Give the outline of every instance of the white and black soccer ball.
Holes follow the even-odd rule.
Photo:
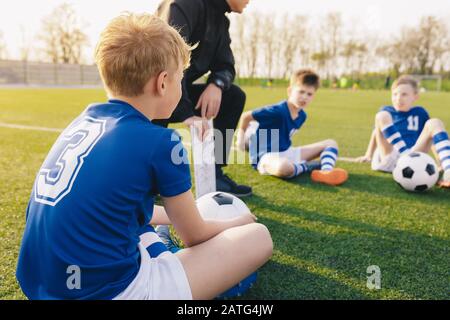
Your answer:
[[[439,174],[437,166],[433,158],[427,154],[420,152],[414,152],[401,156],[396,164],[393,174],[394,180],[403,188],[408,191],[421,192],[425,191],[433,187],[436,183],[439,177]]]
[[[249,209],[244,202],[235,196],[227,193],[221,192],[214,192],[203,195],[196,202],[200,213],[204,219],[213,219],[224,220],[233,218],[242,215],[246,213],[250,213]]]

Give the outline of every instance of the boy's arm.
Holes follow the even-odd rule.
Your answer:
[[[250,122],[255,120],[252,115],[252,111],[246,111],[248,112],[244,112],[241,117],[241,122],[239,128],[245,132],[247,129],[250,123]]]
[[[365,155],[356,159],[358,163],[359,162],[370,162],[376,149],[376,134],[375,130],[373,130],[367,149]]]
[[[171,224],[170,220],[167,215],[165,210],[164,207],[156,205],[154,207],[152,218],[150,222],[150,224],[155,225],[169,225]]]
[[[203,220],[199,212],[192,194],[191,190],[187,191],[174,197],[163,197],[164,207],[170,220],[174,226],[175,230],[185,245],[188,247],[194,246],[210,239],[226,229],[255,222],[256,218],[253,214],[247,214],[231,219],[222,221],[216,220]]]
[[[229,32],[229,22],[227,18],[227,24],[226,31],[222,34],[221,41],[217,50],[211,66],[211,72],[208,78],[207,83],[213,83],[217,80],[221,80],[223,83],[223,90],[228,90],[230,87],[234,79],[236,74],[235,67],[234,68],[235,62],[234,57],[231,48],[231,38]]]
[[[242,151],[246,150],[245,149],[245,133],[247,129],[249,126],[250,122],[255,120],[252,115],[252,114],[251,110],[242,114],[241,119],[240,125],[238,129],[237,136],[237,143],[236,141],[237,147]]]

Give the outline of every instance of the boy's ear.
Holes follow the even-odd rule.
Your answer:
[[[163,72],[159,73],[156,79],[156,93],[161,96],[165,94],[167,88],[168,74],[166,71],[161,71]]]
[[[291,90],[292,90],[290,85],[287,89],[287,93],[289,97],[291,94]]]

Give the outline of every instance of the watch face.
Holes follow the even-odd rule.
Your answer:
[[[214,81],[216,85],[223,89],[224,87],[224,82],[222,80],[218,79],[217,79]]]

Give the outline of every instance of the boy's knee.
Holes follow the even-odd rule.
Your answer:
[[[276,175],[279,177],[285,178],[290,177],[294,174],[294,168],[292,164],[289,160],[285,159],[281,159],[278,164],[275,171],[276,171]]]
[[[338,149],[338,143],[333,139],[328,139],[324,141],[326,142],[325,143],[326,147],[331,147],[337,149]]]
[[[264,256],[268,258],[272,255],[273,251],[273,241],[270,232],[266,226],[262,224],[258,223],[255,223],[254,226],[256,229],[256,236],[258,240],[258,242],[261,246],[261,249],[264,254]]]
[[[386,111],[381,111],[377,113],[375,117],[375,123],[376,125],[380,125],[382,126],[392,122],[392,116]]]
[[[444,129],[444,125],[442,121],[441,120],[436,118],[431,118],[433,119],[429,119],[425,124],[426,127],[433,130],[434,129]]]

